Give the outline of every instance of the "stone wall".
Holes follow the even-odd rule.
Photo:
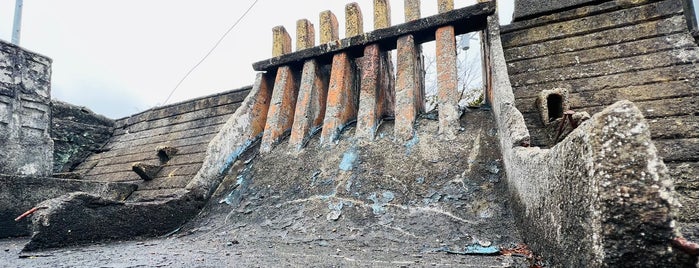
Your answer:
[[[84,160],[91,154],[99,152],[106,142],[110,139],[113,132],[114,120],[105,117],[94,113],[87,108],[73,105],[59,101],[52,100],[52,124],[51,135],[54,142],[54,156],[53,171],[56,173],[69,172]]]
[[[674,237],[672,213],[674,203],[673,198],[672,182],[650,139],[649,126],[638,109],[631,102],[623,101],[606,108],[581,125],[560,143],[550,149],[529,147],[530,139],[524,115],[515,107],[515,98],[502,49],[496,17],[490,17],[488,30],[493,80],[493,108],[498,126],[502,152],[515,215],[525,240],[534,250],[559,267],[606,267],[610,266],[649,267],[675,267],[669,241]]]
[[[532,146],[548,147],[555,143],[558,122],[545,122],[542,93],[558,91],[564,93],[564,109],[593,114],[600,112],[607,106],[620,100],[632,100],[647,120],[652,139],[676,184],[682,206],[679,221],[685,235],[693,239],[699,239],[699,129],[699,49],[687,26],[685,15],[685,2],[681,0],[644,0],[640,1],[597,1],[569,10],[558,11],[549,15],[532,17],[504,27],[502,37],[505,55],[516,102],[516,107],[523,115],[532,137]],[[517,6],[524,5],[530,1],[518,1]]]
[[[53,142],[49,134],[51,117],[50,102],[50,90],[51,60],[45,57],[0,40],[0,174],[45,176],[52,174],[53,148]]]

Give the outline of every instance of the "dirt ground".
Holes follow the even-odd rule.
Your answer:
[[[437,121],[423,117],[418,124],[418,135],[410,141],[395,141],[392,134],[392,122],[383,123],[375,142],[358,141],[352,137],[353,129],[348,129],[339,144],[321,147],[317,138],[311,140],[306,149],[299,153],[293,152],[284,141],[271,154],[259,155],[253,149],[235,164],[209,204],[194,220],[166,237],[117,242],[96,243],[91,245],[23,253],[21,249],[27,238],[0,240],[0,266],[5,267],[351,267],[413,267],[436,266],[477,267],[528,267],[529,261],[521,256],[484,255],[484,250],[512,247],[522,242],[515,228],[507,200],[504,169],[501,162],[493,119],[489,112],[473,110],[462,116],[462,129],[456,140],[444,141],[437,134]]]

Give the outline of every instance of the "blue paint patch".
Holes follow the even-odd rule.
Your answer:
[[[386,211],[385,207],[386,205],[387,204],[395,199],[395,194],[389,191],[386,191],[382,193],[380,197],[379,197],[377,193],[373,193],[367,198],[375,203],[371,205],[371,206],[373,213],[376,215],[384,214]]]
[[[341,163],[340,162],[339,168],[344,171],[349,171],[353,169],[356,162],[358,158],[358,156],[356,148],[352,147],[347,151],[343,154],[343,157]]]
[[[496,254],[500,252],[500,251],[499,247],[494,246],[484,247],[482,245],[478,244],[473,244],[465,247],[464,252],[467,254],[474,254],[487,255]]]

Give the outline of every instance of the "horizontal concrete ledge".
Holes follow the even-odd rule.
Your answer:
[[[454,25],[456,35],[485,29],[487,17],[495,13],[496,7],[494,0],[443,13],[387,28],[381,29],[335,42],[324,44],[311,48],[254,63],[252,68],[256,71],[267,71],[283,65],[300,65],[309,59],[314,58],[321,64],[326,64],[330,62],[334,54],[345,51],[354,57],[362,56],[366,45],[378,43],[383,50],[391,50],[395,49],[399,37],[407,35],[413,35],[415,42],[419,44],[435,40],[435,31],[439,28],[446,25]]]

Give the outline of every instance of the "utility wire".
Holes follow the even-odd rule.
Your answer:
[[[191,68],[172,90],[162,105],[166,105],[174,93],[190,74],[201,64],[206,60],[219,45],[232,30],[239,24],[252,9],[258,2],[260,0],[255,0],[234,24],[230,27],[228,29],[205,55],[200,61]]]

